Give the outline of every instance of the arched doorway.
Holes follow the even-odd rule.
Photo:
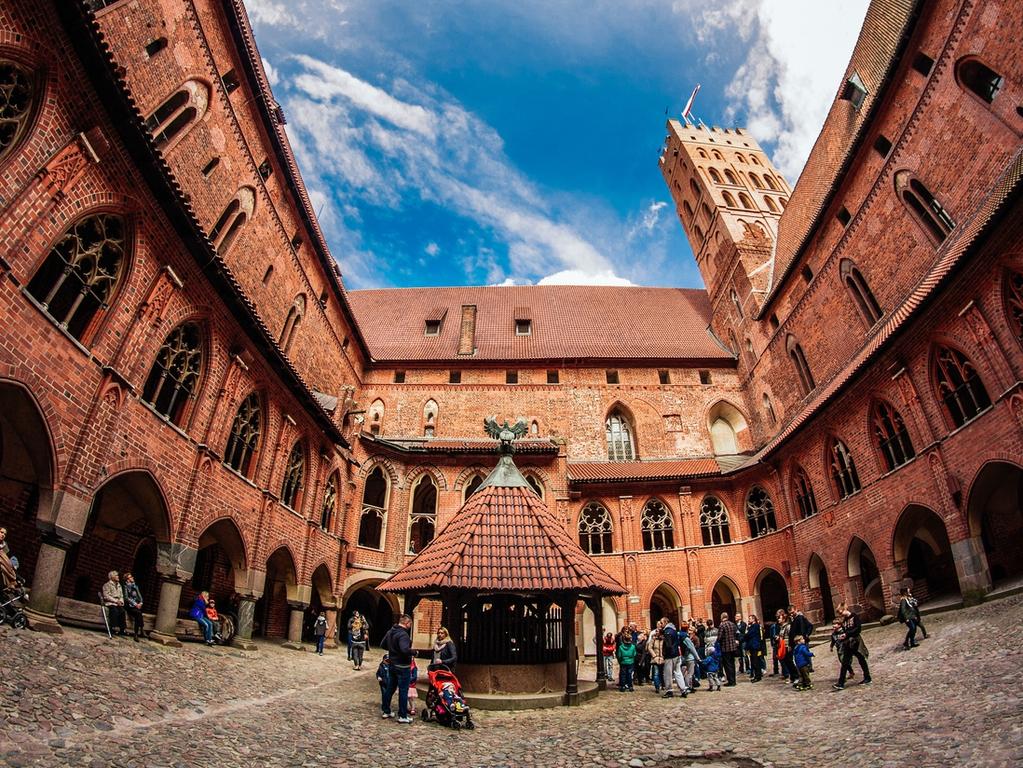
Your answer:
[[[20,384],[0,379],[0,525],[7,528],[10,554],[18,558],[20,575],[31,585],[41,540],[37,519],[40,510],[49,510],[52,503],[53,473],[53,456],[49,431],[35,400]]]
[[[327,607],[333,607],[335,603],[332,591],[332,580],[326,564],[320,564],[314,571],[311,578],[312,588],[309,608],[306,612],[306,616],[303,626],[303,639],[314,641],[313,626],[316,618]]]
[[[343,601],[342,609],[339,614],[339,643],[347,643],[346,633],[348,621],[356,610],[369,621],[370,645],[378,645],[383,636],[392,625],[401,611],[396,599],[393,595],[385,595],[379,592],[374,587],[383,580],[377,579],[370,582],[363,582],[350,588]]]
[[[156,559],[157,542],[169,542],[170,519],[161,490],[150,472],[140,470],[124,472],[113,476],[96,491],[82,537],[68,552],[59,590],[58,617],[72,624],[81,617],[81,607],[73,603],[97,603],[99,590],[106,581],[109,570],[132,573],[141,590],[145,613],[154,613],[159,593]],[[99,615],[92,609],[86,613],[92,624]]]
[[[182,587],[179,609],[187,612],[199,591],[208,591],[217,604],[218,610],[222,613],[233,604],[232,596],[246,581],[248,564],[244,542],[236,524],[230,518],[221,518],[208,526],[199,536],[195,566],[192,579]]]
[[[784,578],[775,570],[767,568],[759,576],[756,583],[756,594],[759,599],[761,624],[774,620],[776,613],[779,609],[786,609],[790,603],[788,589]]]
[[[596,656],[596,625],[594,613],[586,604],[580,601],[579,605],[583,606],[581,617],[581,635],[582,651],[586,656]],[[602,601],[602,627],[604,633],[610,632],[614,633],[620,629],[616,607],[613,599],[605,597]]]
[[[297,572],[293,556],[287,547],[282,546],[273,552],[267,560],[263,595],[256,604],[254,633],[267,638],[288,638],[290,612],[288,600],[298,600],[298,589]]]
[[[740,594],[736,585],[729,577],[721,577],[713,587],[711,600],[712,618],[716,626],[720,621],[721,613],[727,613],[733,620],[740,603]]]
[[[865,619],[879,618],[885,611],[881,579],[875,556],[869,546],[861,539],[854,537],[849,547],[847,560],[848,574],[854,585],[857,593],[853,602],[859,602],[861,617]]]
[[[914,596],[922,603],[932,598],[946,595],[959,594],[960,589],[950,544],[944,523],[938,515],[928,508],[920,505],[910,505],[901,514],[893,534],[893,560],[901,578],[910,581]]]
[[[822,560],[817,554],[812,554],[808,568],[808,585],[810,589],[816,591],[816,599],[817,605],[813,606],[814,610],[819,611],[816,617],[817,623],[834,621],[835,615],[835,607],[828,572]]]
[[[682,601],[675,589],[666,583],[661,583],[652,595],[649,607],[650,627],[654,626],[662,617],[666,617],[677,625],[680,619],[680,614],[682,606]]]
[[[984,465],[972,485],[968,502],[968,513],[971,535],[980,537],[993,585],[1020,580],[1023,576],[1023,559],[1019,556],[1023,548],[1023,469],[1007,462],[993,461]]]

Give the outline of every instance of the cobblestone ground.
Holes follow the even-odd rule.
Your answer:
[[[874,684],[832,691],[838,662],[819,647],[814,690],[799,694],[771,677],[756,685],[741,681],[736,688],[662,701],[647,687],[630,694],[608,692],[581,707],[529,712],[479,712],[474,732],[456,732],[421,722],[406,727],[379,718],[374,653],[360,673],[351,670],[341,650],[321,657],[264,644],[254,653],[191,644],[176,650],[72,629],[58,637],[0,628],[3,668],[0,686],[0,764],[15,766],[286,766],[609,766],[824,766],[1018,766],[1023,765],[1023,699],[1020,692],[1022,595],[925,619],[932,637],[911,653],[900,650],[900,624],[867,632]]]

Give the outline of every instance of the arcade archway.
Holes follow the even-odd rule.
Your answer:
[[[721,613],[727,613],[733,620],[740,604],[740,593],[734,581],[727,577],[721,577],[716,583],[712,591],[711,605],[712,609],[712,619],[715,625],[719,624]]]
[[[756,584],[756,594],[759,599],[761,624],[774,620],[776,613],[779,609],[786,609],[790,603],[788,589],[784,578],[775,570],[767,568],[759,575]]]
[[[994,461],[985,464],[973,482],[968,501],[968,512],[971,535],[980,537],[985,554],[993,585],[1023,579],[1023,559],[1019,556],[1023,548],[1023,469],[1008,462]]]
[[[313,626],[321,611],[328,607],[333,607],[335,603],[332,591],[332,580],[326,564],[320,564],[314,571],[311,578],[311,588],[310,604],[305,616],[303,624],[303,639],[313,641],[314,639]]]
[[[666,583],[661,583],[652,595],[649,607],[649,624],[652,628],[662,617],[666,617],[677,625],[681,617],[682,601],[676,590]]]
[[[871,619],[880,617],[885,611],[882,585],[876,559],[870,547],[861,539],[854,537],[849,547],[847,559],[848,575],[855,587],[856,593],[854,601],[859,603],[861,617]]]
[[[257,602],[255,611],[256,623],[254,633],[267,638],[283,638],[288,637],[290,614],[289,600],[298,600],[298,588],[297,571],[293,556],[287,547],[282,546],[275,550],[267,560],[263,595]]]
[[[835,606],[827,569],[822,560],[817,554],[812,554],[807,571],[809,589],[816,591],[815,601],[816,605],[812,606],[813,610],[819,611],[817,617],[818,623],[834,621],[835,615]]]
[[[376,646],[401,612],[396,597],[378,592],[374,587],[383,580],[377,579],[369,582],[362,582],[351,587],[345,595],[339,617],[339,643],[345,643],[348,623],[354,612],[358,611],[369,623],[370,644]]]
[[[196,594],[202,591],[208,591],[222,612],[232,604],[232,597],[246,581],[248,564],[244,542],[237,525],[230,518],[221,518],[208,526],[199,536],[195,566],[192,579],[182,587],[180,607],[184,611],[190,608]]]
[[[959,593],[960,589],[950,544],[945,525],[939,516],[929,508],[919,505],[911,505],[904,510],[899,519],[893,535],[893,560],[901,578],[912,581],[911,587],[917,600],[922,603],[934,597]]]

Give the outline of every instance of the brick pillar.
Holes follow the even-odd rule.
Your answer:
[[[337,648],[336,634],[338,610],[337,606],[330,606],[324,605],[327,621],[327,630],[325,648]]]
[[[43,537],[36,563],[30,593],[30,600],[26,612],[31,630],[62,634],[62,629],[56,618],[57,593],[64,568],[65,556],[71,543],[52,533],[46,533]]]
[[[981,602],[985,594],[991,590],[992,580],[982,540],[979,535],[951,543],[951,549],[964,605],[971,605]]]
[[[176,576],[161,576],[160,592],[154,626],[154,630],[150,634],[150,639],[163,645],[171,647],[181,647],[181,643],[176,636],[178,610],[184,579]]]
[[[306,603],[287,601],[290,609],[288,636],[288,640],[282,644],[282,647],[301,651],[306,649],[302,644],[302,631],[304,610],[309,605]]]
[[[252,595],[242,595],[238,607],[238,623],[231,644],[244,650],[253,651],[259,649],[251,639],[253,629],[255,604],[259,597]]]

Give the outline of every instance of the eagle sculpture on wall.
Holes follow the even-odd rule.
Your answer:
[[[503,425],[499,424],[496,415],[484,418],[484,427],[487,434],[493,438],[500,441],[502,452],[512,452],[512,441],[526,435],[528,431],[528,425],[526,419],[521,417],[512,425],[506,419]]]

